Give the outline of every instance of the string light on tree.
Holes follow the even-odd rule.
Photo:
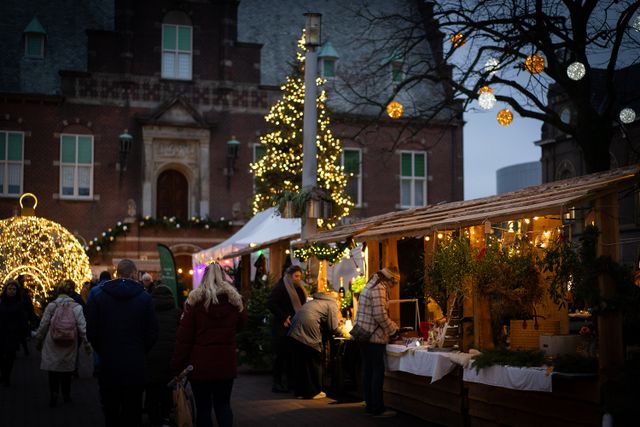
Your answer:
[[[570,64],[567,68],[567,74],[569,78],[575,81],[579,81],[585,76],[586,72],[586,68],[584,64],[576,61]]]
[[[496,99],[492,89],[488,86],[484,86],[479,90],[479,94],[478,100],[479,104],[482,109],[489,110],[494,107],[496,103]]]
[[[633,21],[632,26],[636,31],[640,32],[640,14],[636,16]]]
[[[627,108],[622,109],[619,114],[619,118],[621,122],[625,124],[629,124],[634,122],[636,118],[636,114],[634,110],[632,109],[627,107]]]
[[[537,74],[541,73],[544,69],[545,65],[545,61],[543,56],[537,53],[530,55],[525,59],[524,68],[532,74]]]
[[[254,214],[277,204],[279,196],[284,192],[297,193],[301,191],[302,179],[304,92],[304,76],[303,71],[304,63],[305,41],[304,36],[298,41],[297,62],[292,74],[286,78],[285,84],[281,87],[282,96],[271,108],[265,119],[272,127],[272,131],[260,137],[260,144],[267,149],[265,155],[249,166],[255,177],[255,194],[252,205]],[[334,136],[330,128],[331,124],[326,107],[327,96],[325,90],[319,90],[317,101],[318,124],[317,145],[317,168],[318,188],[330,195],[334,208],[331,213],[331,217],[318,224],[329,229],[341,218],[348,215],[353,203],[346,193],[347,177],[340,165],[342,146],[341,141]],[[324,84],[324,79],[317,78],[316,83],[319,88]]]
[[[456,49],[463,46],[466,42],[464,35],[461,33],[456,33],[451,36],[450,40],[454,49]]]
[[[391,101],[387,106],[386,110],[388,115],[393,119],[397,119],[401,117],[403,113],[403,105],[400,103],[396,101]]]
[[[488,73],[489,78],[496,74],[497,71],[499,66],[499,60],[495,58],[489,58],[486,62],[484,66],[484,73]]]
[[[511,124],[513,120],[513,116],[512,112],[508,109],[504,109],[500,110],[497,115],[497,120],[499,124],[503,126],[507,126]]]

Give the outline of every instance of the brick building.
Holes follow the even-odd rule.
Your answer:
[[[37,214],[61,223],[88,245],[110,235],[108,231],[127,218],[128,230],[99,252],[91,251],[96,271],[125,256],[139,261],[141,270],[158,271],[156,242],[169,245],[187,274],[191,253],[221,241],[249,217],[253,185],[249,165],[260,153],[259,135],[267,131],[263,115],[278,97],[304,23],[303,12],[311,10],[323,13],[323,41],[320,70],[327,80],[335,134],[344,140],[345,156],[352,165],[350,191],[357,203],[352,217],[364,217],[389,211],[462,198],[462,115],[447,109],[428,122],[407,104],[407,120],[393,121],[373,110],[355,104],[350,96],[343,96],[346,77],[369,52],[363,43],[356,48],[351,30],[364,24],[338,1],[210,1],[92,0],[80,3],[70,0],[28,1],[1,4],[0,49],[0,219],[16,214],[17,198],[23,192],[34,192],[40,199]],[[427,32],[433,36],[423,49],[432,62],[442,61],[442,37],[429,19],[429,9],[416,2],[373,2],[369,7],[421,14]],[[383,64],[381,81],[391,87],[413,58],[396,58]],[[151,224],[163,218],[213,218],[220,227],[177,227],[165,220],[166,227]],[[399,99],[440,99],[443,88],[424,87],[398,94]],[[228,141],[239,141],[237,156],[230,151]]]
[[[572,138],[549,124],[543,124],[541,139],[534,143],[541,147],[542,182],[545,183],[587,174],[582,150]],[[638,241],[640,241],[640,192],[637,188],[634,192],[619,194],[621,258],[624,263],[631,264],[637,261],[640,256]],[[628,124],[619,121],[613,124],[613,137],[609,149],[611,169],[639,163],[640,159],[640,122],[636,120]],[[640,65],[634,65],[615,71],[616,101],[615,110],[619,111],[626,107],[631,108],[636,112],[640,112],[640,90],[637,83],[640,78]],[[548,102],[564,122],[569,123],[577,119],[566,96],[553,85],[549,91]],[[593,84],[592,103],[597,106],[601,105],[607,94],[604,77],[606,70],[594,69],[592,77]],[[580,232],[579,226],[576,231]]]

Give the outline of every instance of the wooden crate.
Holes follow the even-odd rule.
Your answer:
[[[560,320],[538,320],[538,329],[535,328],[535,322],[532,320],[510,320],[510,349],[536,350],[539,349],[539,339],[540,335],[556,335],[560,334]]]

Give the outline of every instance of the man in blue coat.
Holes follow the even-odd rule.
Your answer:
[[[87,337],[100,358],[100,367],[99,382],[106,427],[117,426],[137,426],[141,425],[142,403],[142,396],[145,383],[145,356],[158,338],[158,326],[150,295],[144,291],[143,285],[136,281],[138,271],[133,261],[124,259],[117,265],[117,278],[104,283],[99,293],[89,300],[86,307],[87,329]]]

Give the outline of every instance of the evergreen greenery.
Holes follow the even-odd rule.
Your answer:
[[[270,320],[271,315],[267,307],[267,301],[274,285],[273,277],[269,276],[269,287],[258,287],[252,286],[251,293],[247,306],[247,311],[248,319],[245,328],[237,334],[237,341],[239,352],[239,364],[247,365],[256,370],[261,371],[267,371],[271,369],[272,365],[271,331]]]

